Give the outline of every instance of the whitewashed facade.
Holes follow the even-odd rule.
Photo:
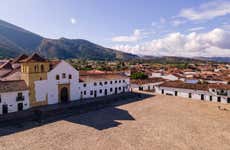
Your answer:
[[[45,101],[47,96],[48,100],[48,104],[54,104],[58,103],[59,97],[58,85],[62,85],[66,84],[69,85],[70,89],[69,88],[70,92],[69,99],[71,101],[75,100],[80,99],[80,89],[81,85],[79,82],[79,72],[75,69],[69,64],[64,61],[61,61],[56,67],[49,72],[47,74],[47,80],[45,80],[35,81],[35,83],[36,99],[39,101]],[[59,79],[57,79],[57,76],[59,76]]]
[[[151,73],[153,74],[149,77],[152,78],[164,78],[162,79],[173,81],[178,80],[178,77],[172,74],[156,73]]]
[[[131,85],[132,89],[132,90],[136,90],[151,91],[155,91],[155,87],[163,83],[164,82],[157,82],[153,83],[147,83],[139,85],[137,84],[133,84]]]
[[[124,92],[128,92],[129,90],[129,80],[127,77],[126,79],[122,79],[104,80],[96,80],[92,82],[82,82],[81,85],[80,90],[81,88],[80,98],[83,99],[97,97],[110,95],[114,94],[118,94]]]
[[[62,60],[62,61],[55,63],[55,66],[49,61],[42,58],[37,54],[34,54],[27,58],[29,60],[33,60],[29,63],[25,61],[21,69],[17,64],[16,69],[11,70],[12,72],[7,76],[0,80],[0,114],[4,114],[23,110],[33,107],[41,106],[79,100],[82,99],[92,98],[104,96],[126,92],[130,91],[130,82],[128,77],[124,75],[120,74],[107,73],[101,72],[97,72],[86,75],[79,75],[79,71],[72,66],[68,63]],[[40,72],[36,72],[39,65],[40,67]],[[19,60],[16,59],[18,63]],[[18,57],[21,58],[22,56]],[[23,58],[24,61],[24,55]]]
[[[59,100],[59,96],[60,92],[59,85],[68,85],[70,89],[69,90],[69,101],[71,101],[90,98],[110,95],[114,94],[118,94],[124,92],[128,92],[129,90],[129,78],[107,79],[103,79],[103,77],[98,79],[87,81],[80,82],[79,79],[79,72],[69,64],[64,61],[61,61],[56,67],[49,72],[48,73],[47,80],[45,80],[35,81],[36,100],[40,101],[44,101],[48,98],[48,104],[56,104],[60,102]],[[57,78],[58,75],[58,80]]]
[[[27,90],[15,90],[13,91],[8,91],[10,92],[4,91],[5,92],[0,92],[0,114],[5,114],[19,111],[28,109],[29,107],[30,109],[29,98],[29,91]]]
[[[225,96],[221,95],[218,95],[210,91],[202,90],[187,89],[179,88],[169,87],[157,86],[156,88],[156,92],[159,94],[174,96],[178,96],[186,98],[188,98],[196,100],[200,100],[216,102],[226,103],[230,103],[230,92],[229,94]]]

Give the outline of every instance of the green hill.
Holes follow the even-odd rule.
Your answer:
[[[60,58],[64,59],[71,58],[83,58],[97,60],[113,60],[120,59],[125,60],[129,59],[138,58],[138,56],[111,49],[103,47],[99,45],[93,43],[86,40],[78,39],[68,39],[64,38],[58,39],[48,39],[41,36],[33,33],[24,29],[11,24],[4,21],[0,20],[0,58],[9,57],[13,57],[23,53],[29,54],[35,52],[37,52],[49,58]]]

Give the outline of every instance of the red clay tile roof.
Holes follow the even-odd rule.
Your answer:
[[[226,90],[230,90],[230,85],[228,84],[229,85],[225,84],[209,84],[209,88],[217,89]]]
[[[108,72],[97,70],[91,70],[87,71],[81,70],[79,72],[80,75],[96,75],[101,74],[105,74]]]
[[[12,64],[17,63],[18,63],[23,60],[29,57],[25,54],[23,54],[15,58],[12,62]]]
[[[8,61],[6,62],[0,66],[0,69],[5,69],[12,70],[13,68],[10,62],[11,61]]]
[[[149,78],[147,79],[132,79],[131,82],[133,84],[143,85],[144,84],[153,83],[162,82],[166,80],[162,78]]]
[[[92,74],[104,74],[105,72],[104,71],[96,70],[89,70],[91,71],[87,71],[87,73]]]
[[[209,87],[208,88],[208,84],[197,84],[185,83],[179,80],[177,81],[169,81],[165,82],[159,86],[164,87],[179,88],[186,89],[201,90],[208,91]]]
[[[0,69],[0,77],[3,77],[10,73],[12,70],[8,69]]]
[[[21,74],[21,68],[19,65],[18,67],[13,69],[14,70],[9,70],[9,71],[2,75],[1,74],[1,69],[0,72],[0,78],[1,76],[4,80],[4,78],[9,76],[15,73],[20,72]],[[15,79],[14,77],[12,78],[10,79],[12,80],[17,80],[19,79]]]
[[[50,70],[54,69],[61,61],[62,60],[51,60],[49,61],[50,69]]]
[[[10,92],[21,91],[28,90],[28,88],[24,80],[16,80],[12,81],[0,81],[0,92],[2,93],[6,92]]]
[[[120,74],[115,74],[109,73],[111,74],[107,73],[109,74],[92,74],[84,75],[80,75],[80,81],[82,82],[86,82],[101,81],[112,80],[127,79],[128,77],[124,75]]]
[[[46,62],[47,60],[36,53],[33,54],[27,58],[23,60],[19,61],[22,62]]]

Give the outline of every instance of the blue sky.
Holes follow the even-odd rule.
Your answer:
[[[0,19],[4,20],[24,28],[48,38],[58,38],[62,37],[71,38],[79,38],[86,39],[104,46],[118,49],[124,51],[137,54],[156,55],[197,56],[230,56],[230,45],[227,41],[230,37],[230,1],[222,0],[207,1],[203,0],[151,0],[19,0],[2,0],[0,7]]]

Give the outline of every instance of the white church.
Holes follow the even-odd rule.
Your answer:
[[[11,61],[8,61],[0,65],[0,114],[4,114],[23,110],[39,106],[43,106],[51,104],[64,103],[69,101],[73,101],[90,98],[105,96],[114,94],[118,94],[124,92],[129,92],[130,88],[130,82],[128,77],[122,74],[108,73],[88,73],[80,75],[79,71],[74,68],[68,63],[63,60],[61,61],[51,61],[46,59],[35,53],[30,56],[24,55],[20,56]]]

